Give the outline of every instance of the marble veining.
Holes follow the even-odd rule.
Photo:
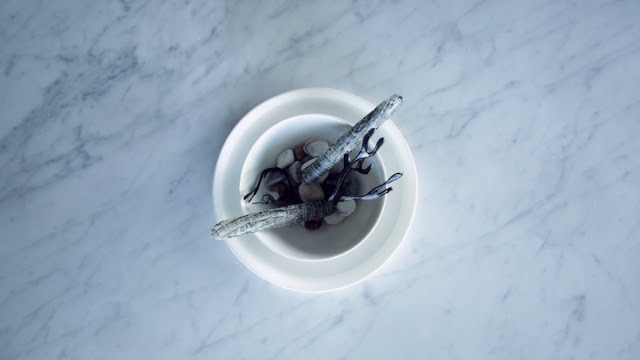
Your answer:
[[[0,3],[0,326],[0,359],[323,359],[515,359],[640,359],[640,141],[640,4],[636,1],[372,1],[330,2],[292,1],[77,1],[6,0]],[[365,281],[338,292],[319,294],[296,293],[273,286],[247,270],[222,243],[208,238],[214,220],[210,190],[215,163],[226,136],[245,113],[270,96],[301,87],[328,87],[346,90],[375,103],[397,92],[406,100],[393,119],[406,138],[416,160],[421,189],[416,220],[401,248],[381,270]]]

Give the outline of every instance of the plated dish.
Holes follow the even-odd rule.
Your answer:
[[[387,173],[401,172],[405,175],[394,184],[394,191],[387,195],[379,219],[363,241],[336,256],[320,257],[315,261],[289,256],[281,251],[274,251],[274,245],[268,246],[254,234],[249,234],[227,240],[230,249],[247,267],[266,280],[285,288],[301,291],[330,291],[353,284],[369,276],[386,262],[401,243],[412,221],[417,201],[417,183],[415,165],[409,148],[397,127],[388,119],[375,133],[376,137],[385,137],[385,145],[377,155]],[[339,90],[323,88],[312,88],[291,91],[269,99],[252,110],[237,124],[227,139],[220,154],[213,181],[213,204],[217,220],[233,218],[247,214],[241,198],[246,190],[246,179],[242,179],[243,160],[249,156],[253,147],[263,134],[276,125],[291,118],[314,114],[310,118],[322,116],[341,119],[353,125],[374,108],[374,105],[354,95]]]

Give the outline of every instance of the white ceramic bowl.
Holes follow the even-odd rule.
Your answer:
[[[385,144],[377,153],[387,173],[402,172],[404,176],[392,184],[394,191],[385,196],[383,212],[373,230],[366,239],[342,255],[322,261],[302,261],[284,256],[268,247],[253,234],[247,234],[225,241],[233,254],[254,273],[272,283],[288,289],[311,292],[331,291],[354,284],[367,278],[388,261],[402,242],[414,217],[418,195],[417,174],[411,151],[398,128],[389,119],[378,128],[375,136],[385,138]],[[355,95],[339,90],[323,88],[296,89],[276,96],[258,105],[243,117],[228,136],[218,158],[212,186],[212,197],[215,216],[214,222],[241,216],[246,213],[242,203],[242,197],[246,189],[240,187],[242,168],[245,160],[257,140],[272,127],[286,119],[307,114],[321,114],[343,119],[353,125],[373,109],[375,105]]]
[[[385,198],[373,200],[356,200],[356,211],[336,226],[323,223],[319,230],[312,231],[307,229],[301,224],[276,229],[266,230],[255,233],[256,237],[272,250],[288,258],[304,261],[318,261],[330,259],[347,253],[367,238],[378,222],[383,209]],[[349,123],[336,117],[324,114],[304,114],[281,121],[262,134],[251,148],[242,168],[240,180],[240,189],[246,194],[253,189],[260,174],[266,168],[275,167],[278,154],[285,149],[291,149],[311,138],[323,138],[333,143],[352,127]],[[364,161],[365,165],[372,164],[372,170],[366,175],[355,173],[360,186],[361,195],[385,181],[386,176],[381,158],[377,155]],[[249,203],[244,202],[243,209],[246,214],[262,211],[275,206]],[[375,133],[370,142],[370,149],[377,139]],[[359,148],[352,151],[352,157],[357,154]],[[260,199],[261,192],[253,200]],[[379,151],[384,151],[384,144]]]

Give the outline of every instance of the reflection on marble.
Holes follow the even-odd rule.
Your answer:
[[[640,166],[640,3],[636,1],[358,1],[348,2],[153,1],[4,0],[0,10],[0,359],[269,359],[313,358],[332,359],[410,358],[485,359],[640,359]],[[396,92],[404,95],[405,103],[395,119],[415,154],[421,186],[417,219],[404,244],[385,267],[368,280],[338,292],[316,295],[286,291],[261,280],[239,263],[223,242],[211,241],[207,234],[214,221],[209,186],[217,157],[227,134],[244,113],[265,99],[287,90],[315,85],[348,90],[375,103]]]

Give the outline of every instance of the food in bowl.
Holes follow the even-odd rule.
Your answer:
[[[364,160],[375,155],[383,144],[384,138],[379,139],[373,149],[369,149],[369,140],[376,128],[389,118],[402,103],[402,96],[394,95],[384,101],[330,146],[321,139],[309,139],[302,148],[288,149],[279,154],[276,164],[281,166],[266,169],[261,173],[254,189],[244,196],[244,200],[250,202],[260,190],[262,181],[266,182],[268,190],[258,203],[277,204],[282,207],[249,214],[220,222],[211,230],[211,237],[218,239],[226,239],[263,230],[303,223],[307,229],[316,230],[324,222],[328,224],[337,224],[354,210],[355,200],[372,200],[381,198],[393,189],[385,186],[401,177],[401,173],[394,174],[386,181],[372,189],[364,195],[357,195],[349,185],[349,175],[355,172],[367,175],[372,165],[365,167]],[[328,181],[330,171],[342,162],[342,170]],[[360,144],[363,146],[353,160],[348,154]],[[304,160],[305,155],[311,157],[303,163],[296,164],[296,159]]]

